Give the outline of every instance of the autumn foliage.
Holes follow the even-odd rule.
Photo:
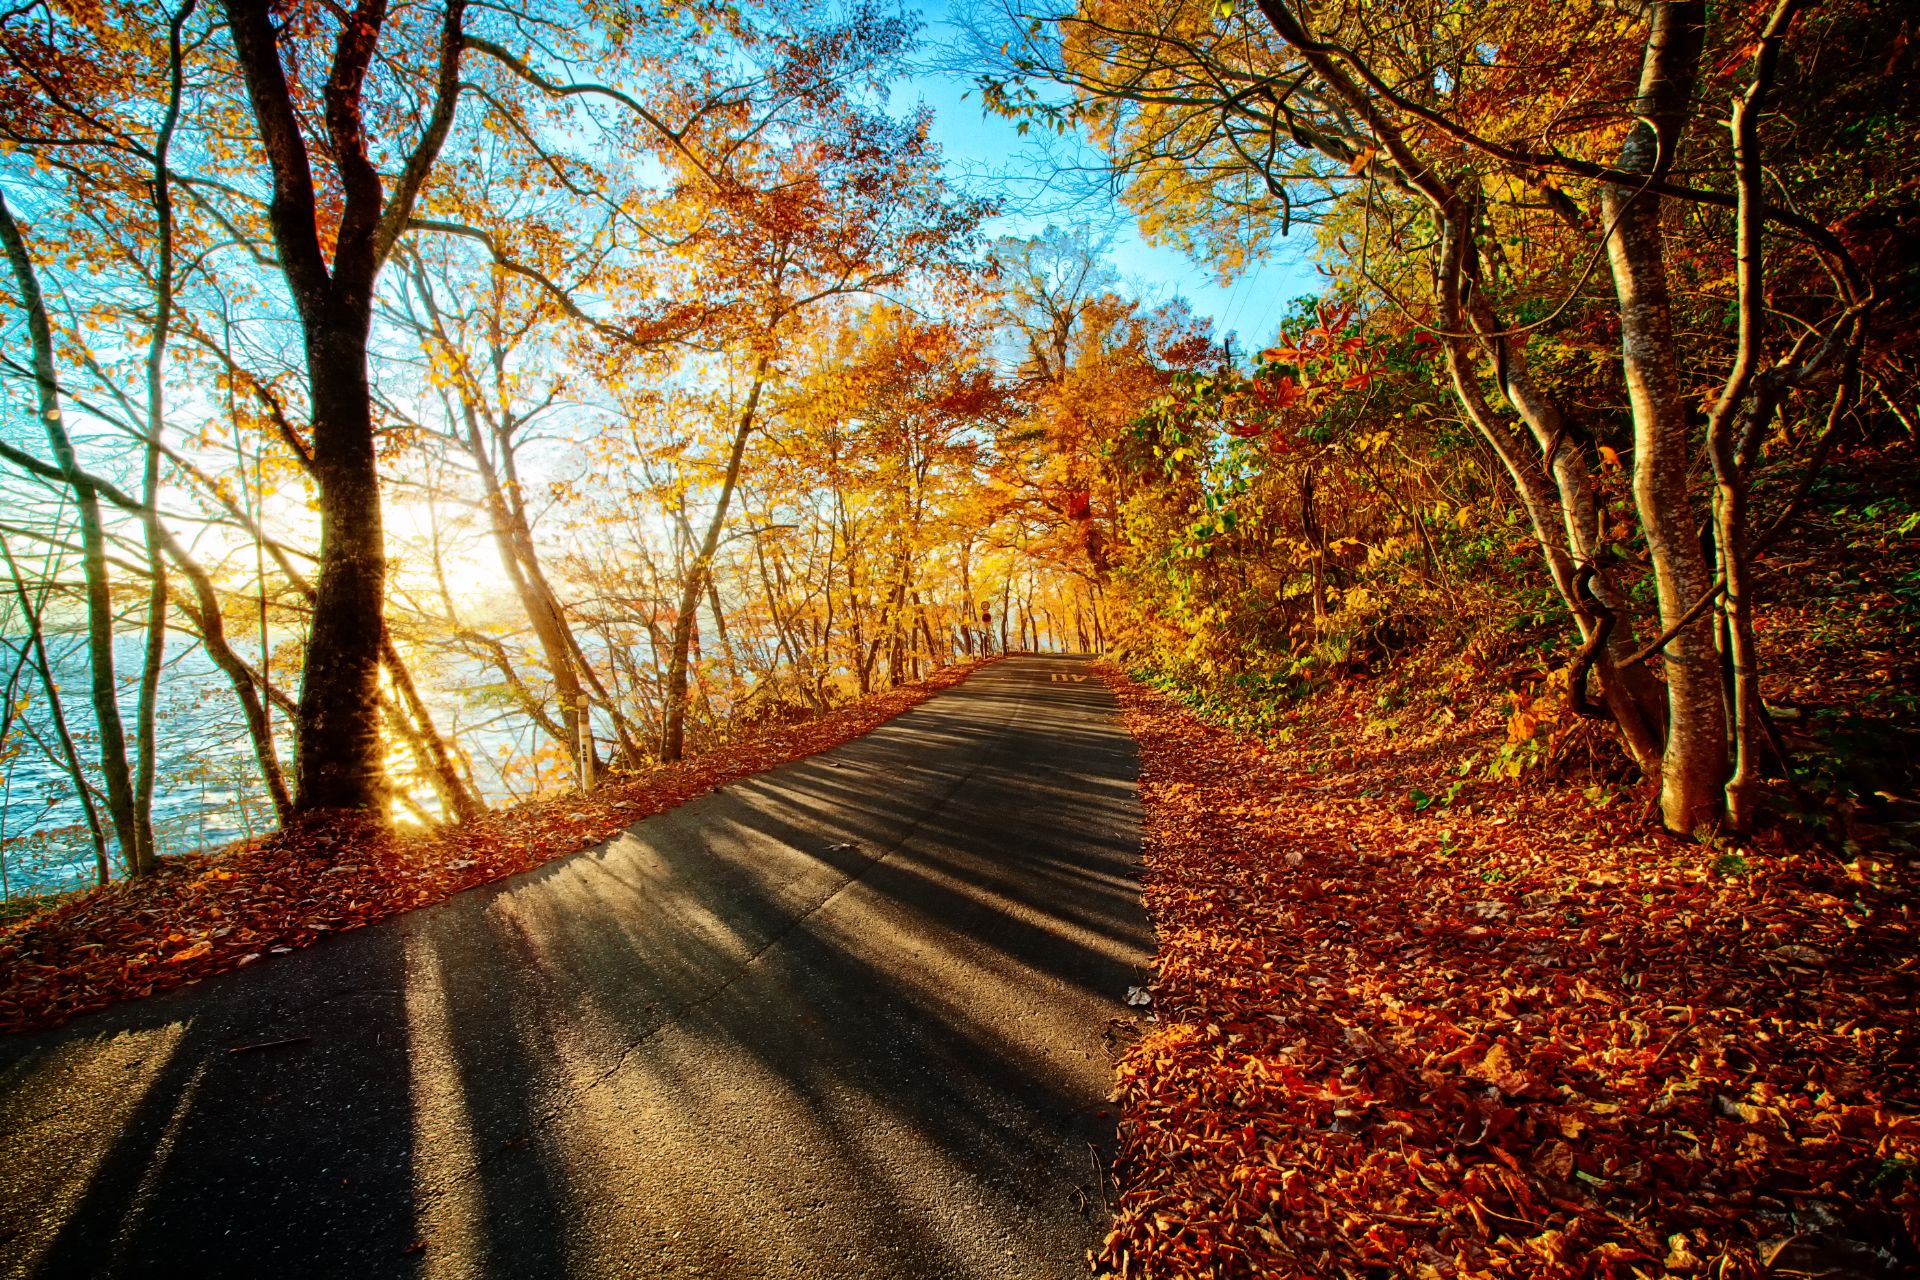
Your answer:
[[[915,67],[913,22],[876,6],[148,3],[55,3],[0,12],[0,220],[9,344],[0,359],[0,767],[5,785],[0,861],[30,844],[99,890],[41,903],[0,936],[0,1029],[27,1030],[273,956],[578,850],[708,788],[853,737],[999,652],[1098,651],[1143,750],[1148,902],[1161,934],[1153,1013],[1121,1068],[1120,1202],[1099,1266],[1126,1277],[1882,1276],[1920,1265],[1914,885],[1920,766],[1920,136],[1912,18],[1873,1],[1048,0],[977,14],[987,112],[1081,144],[1142,234],[1231,281],[1305,235],[1323,279],[1314,297],[1269,299],[1263,333],[1220,332],[1181,301],[1137,297],[1094,228],[1010,226],[945,164],[928,110],[894,105]],[[217,853],[159,818],[192,771],[246,838]]]

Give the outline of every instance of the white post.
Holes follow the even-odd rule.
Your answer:
[[[582,793],[593,791],[596,782],[594,768],[594,742],[591,725],[589,699],[581,694],[576,701],[579,743],[579,783]]]

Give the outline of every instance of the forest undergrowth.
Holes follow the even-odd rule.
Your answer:
[[[1630,791],[1574,777],[1492,781],[1461,765],[1495,751],[1509,735],[1498,695],[1459,717],[1459,697],[1433,698],[1426,730],[1367,739],[1383,681],[1354,678],[1328,686],[1298,710],[1291,739],[1227,729],[1110,665],[1105,671],[1142,750],[1147,901],[1160,937],[1153,1026],[1119,1066],[1116,1098],[1124,1104],[1117,1220],[1098,1262],[1121,1276],[1706,1276],[1911,1274],[1920,1254],[1920,960],[1911,905],[1920,867],[1914,853],[1827,845],[1781,826],[1752,840],[1698,844],[1657,834]]]
[[[491,813],[474,822],[398,833],[324,818],[291,826],[259,842],[165,860],[163,873],[52,898],[0,931],[0,1033],[43,1029],[121,1000],[143,997],[309,946],[327,936],[414,909],[594,846],[633,824],[744,777],[850,742],[967,677],[992,659],[975,659],[941,669],[925,680],[877,693],[812,719],[741,737],[701,755],[610,779],[590,794],[555,794]]]

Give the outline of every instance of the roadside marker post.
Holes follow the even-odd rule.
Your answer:
[[[576,703],[579,743],[579,783],[582,793],[589,793],[594,789],[596,781],[595,775],[594,744],[590,718],[590,706],[588,698],[584,694],[577,697]]]

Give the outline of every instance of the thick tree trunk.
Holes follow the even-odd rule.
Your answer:
[[[367,348],[376,279],[400,237],[450,130],[460,93],[465,0],[443,0],[431,103],[416,141],[399,166],[390,191],[369,153],[362,93],[388,15],[384,2],[368,0],[342,20],[324,82],[314,75],[338,204],[324,218],[305,130],[312,127],[297,109],[270,7],[261,0],[223,0],[224,14],[274,183],[267,211],[281,270],[303,330],[312,439],[311,465],[321,521],[320,560],[295,728],[296,810],[355,810],[384,824],[388,794],[381,762],[379,672],[384,626],[385,561],[381,501],[368,380]]]
[[[307,339],[307,362],[312,411],[312,472],[318,491],[320,556],[296,722],[296,809],[351,809],[384,812],[388,794],[381,751],[379,677],[384,623],[385,560],[382,509],[372,426],[366,357],[367,313],[343,307]]]

